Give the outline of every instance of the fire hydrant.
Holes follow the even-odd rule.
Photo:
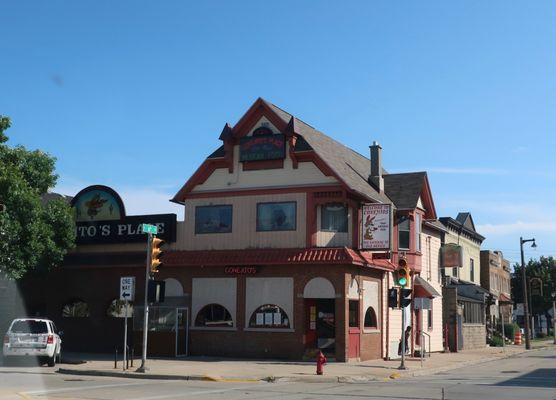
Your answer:
[[[317,375],[323,375],[323,367],[325,363],[326,365],[327,360],[322,351],[319,351],[318,355],[317,356],[317,369],[316,371]]]

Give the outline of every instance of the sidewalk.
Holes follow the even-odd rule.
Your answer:
[[[149,370],[146,374],[133,372],[140,364],[140,360],[135,360],[134,367],[126,372],[122,371],[122,363],[118,361],[118,369],[114,369],[114,361],[105,356],[72,355],[73,358],[78,357],[89,361],[78,365],[61,366],[58,372],[69,374],[128,377],[133,378],[230,381],[296,381],[319,382],[327,381],[342,382],[360,382],[414,376],[427,375],[460,367],[505,358],[525,352],[524,346],[507,346],[503,348],[487,348],[463,351],[456,353],[436,353],[425,359],[422,368],[420,359],[410,358],[406,360],[407,370],[399,371],[400,360],[392,361],[376,360],[354,363],[330,363],[325,366],[323,377],[315,375],[315,362],[304,362],[269,360],[243,360],[200,357],[193,357],[181,359],[147,359],[147,366]],[[554,345],[549,341],[533,342],[533,350]]]

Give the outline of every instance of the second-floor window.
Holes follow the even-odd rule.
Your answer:
[[[408,217],[401,217],[398,222],[398,249],[410,250],[410,222]]]
[[[341,232],[348,233],[348,212],[347,208],[343,204],[337,203],[327,204],[322,206],[321,211],[321,231],[337,232]]]
[[[296,202],[276,202],[272,203],[257,203],[257,231],[287,231],[296,230]]]
[[[471,258],[470,261],[470,280],[473,281],[475,280],[475,272],[474,263],[474,259]]]
[[[421,252],[421,215],[419,214],[415,214],[415,245],[416,251]]]
[[[197,206],[195,209],[195,234],[224,233],[232,232],[232,205],[211,205],[209,206]]]

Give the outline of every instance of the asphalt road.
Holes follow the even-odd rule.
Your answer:
[[[322,400],[343,399],[415,399],[419,400],[442,399],[442,389],[445,399],[470,399],[475,400],[518,399],[522,400],[545,399],[556,400],[556,349],[535,351],[505,360],[477,365],[430,376],[357,384],[282,382],[272,383],[233,382],[165,381],[83,377],[61,375],[46,367],[0,367],[0,399],[79,399],[98,400],[111,399],[126,400],[219,399],[233,400],[238,399],[276,399],[299,400],[318,399]]]

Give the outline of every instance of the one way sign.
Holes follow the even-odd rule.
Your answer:
[[[134,301],[135,283],[135,277],[121,277],[120,280],[120,300],[130,301]]]

